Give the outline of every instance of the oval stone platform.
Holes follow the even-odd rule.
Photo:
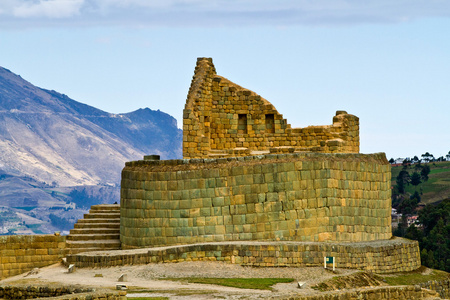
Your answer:
[[[348,268],[365,270],[380,273],[386,273],[412,271],[420,267],[420,254],[418,242],[400,238],[394,238],[389,240],[381,240],[369,242],[343,242],[339,243],[311,242],[267,241],[268,242],[246,241],[203,243],[139,249],[90,252],[68,255],[67,262],[81,268],[86,267],[103,267],[151,263],[193,261],[220,261],[247,266],[266,267],[279,267],[283,266],[294,267],[323,266],[324,256],[336,257],[336,268]]]

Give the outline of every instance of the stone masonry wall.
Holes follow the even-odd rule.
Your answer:
[[[275,241],[348,241],[357,242],[387,239],[391,238],[390,166],[383,154],[345,154],[295,153],[285,154],[231,158],[128,162],[122,172],[121,209],[121,240],[123,249],[154,246],[242,240]]]
[[[412,299],[417,300],[424,299],[432,299],[437,300],[439,295],[436,292],[421,288],[418,286],[390,286],[388,287],[379,287],[361,290],[335,292],[335,291],[317,295],[305,296],[291,296],[279,299],[277,300],[357,300],[401,300]]]
[[[43,267],[58,262],[66,253],[66,245],[64,236],[46,235],[41,235],[23,236],[19,235],[17,236],[0,236],[0,279],[24,273],[33,269]]]
[[[323,266],[323,257],[328,256],[336,257],[336,268],[348,268],[359,269],[379,273],[405,272],[414,270],[420,267],[420,251],[417,242],[399,238],[380,241],[352,243],[300,242],[263,242],[243,241],[207,243],[135,249],[131,250],[111,251],[104,254],[96,252],[74,254],[67,257],[68,263],[74,264],[78,267],[84,267],[97,268],[115,266],[168,262],[196,261],[220,261],[247,266],[258,267],[300,267]]]
[[[0,285],[0,299],[40,299],[57,300],[55,299],[64,300],[125,300],[127,299],[125,291],[113,291],[105,289],[91,288],[82,288],[78,286],[61,286],[52,284],[51,286],[45,285]]]
[[[215,68],[210,58],[198,58],[197,64],[183,113],[183,158],[232,157],[253,155],[260,151],[268,153],[282,153],[298,151],[306,151],[332,153],[359,153],[359,118],[342,111],[338,111],[333,119],[332,125],[322,126],[311,126],[304,128],[292,128],[271,103],[255,93],[243,88],[216,74]]]
[[[438,281],[429,281],[425,283],[421,283],[420,285],[423,289],[424,288],[436,291],[439,293],[440,297],[446,299],[450,299],[450,279],[446,279],[448,280]]]

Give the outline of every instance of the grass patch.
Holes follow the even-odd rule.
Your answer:
[[[272,290],[272,285],[279,283],[290,283],[295,280],[292,278],[168,278],[165,280],[180,281],[186,281],[189,283],[193,283],[208,284],[247,289]]]
[[[347,289],[378,286],[382,285],[383,278],[378,275],[372,273],[366,272],[358,272],[349,275],[332,277],[332,278],[311,287],[312,288],[323,292],[325,291],[329,291]]]
[[[442,281],[450,278],[450,274],[444,271],[430,269],[431,272],[424,273],[425,267],[422,267],[415,271],[411,272],[400,273],[388,276],[383,276],[384,280],[390,285],[413,285],[433,280],[438,281]]]
[[[450,162],[440,162],[430,163],[426,164],[430,167],[429,181],[423,182],[417,186],[417,191],[421,193],[421,203],[428,204],[445,199],[450,192]],[[391,185],[394,186],[396,185],[396,178],[403,167],[399,166],[397,167],[392,167],[391,170]],[[415,187],[411,185],[405,186],[405,191],[410,194],[412,194],[416,191]],[[407,169],[410,175],[415,171],[415,165],[410,165]],[[420,168],[418,171],[420,172]]]

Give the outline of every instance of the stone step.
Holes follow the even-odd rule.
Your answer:
[[[66,241],[89,241],[104,240],[108,239],[109,240],[116,240],[120,239],[120,233],[104,233],[102,234],[71,234],[66,237]]]
[[[91,248],[66,248],[66,254],[67,254],[71,255],[80,253],[96,251],[101,251],[106,249],[102,249],[95,247]],[[120,250],[118,249],[113,249],[116,250]]]
[[[84,215],[84,218],[79,220],[66,238],[67,249],[73,253],[107,250],[113,250],[120,249],[121,245],[120,240],[120,205],[105,205],[103,204],[91,206],[89,213]]]
[[[120,205],[118,204],[102,204],[100,205],[95,205],[91,206],[90,210],[120,210]]]
[[[120,224],[120,219],[116,218],[112,219],[106,218],[91,218],[87,219],[80,219],[79,218],[78,223],[115,223]]]
[[[207,151],[210,153],[226,153],[227,150],[221,149],[211,149]]]
[[[66,245],[70,248],[95,248],[99,250],[112,249],[120,249],[121,245],[120,240],[118,239],[116,240],[103,240],[81,241],[76,241],[66,240]]]
[[[120,210],[117,211],[113,210],[93,210],[95,211],[89,210],[89,214],[112,214],[110,213],[115,214],[120,214]]]
[[[225,153],[224,154],[218,153],[212,153],[214,154],[209,153],[208,156],[208,157],[215,158],[220,158],[225,157],[230,155]]]
[[[120,234],[120,227],[114,228],[109,228],[95,227],[93,228],[79,228],[70,230],[70,235],[77,234]]]
[[[94,229],[98,228],[99,229],[105,229],[107,228],[120,230],[120,222],[104,223],[86,223],[82,222],[80,223],[76,223],[74,226],[75,229],[86,229],[90,228]],[[79,219],[78,222],[80,221]]]
[[[84,214],[84,219],[120,219],[120,212],[116,213],[110,212],[112,213],[99,213],[96,212],[92,213]]]

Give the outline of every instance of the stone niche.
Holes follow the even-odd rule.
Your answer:
[[[391,238],[390,165],[383,153],[367,154],[288,153],[212,159],[191,159],[160,161],[156,160],[128,162],[122,172],[121,209],[121,240],[123,249],[130,248],[209,242],[246,240],[273,241],[350,242],[360,242],[387,239]]]

